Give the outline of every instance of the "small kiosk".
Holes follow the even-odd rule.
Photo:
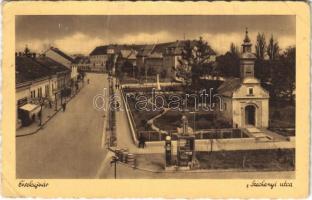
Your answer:
[[[21,119],[22,125],[23,126],[27,126],[34,122],[40,111],[41,110],[40,105],[38,105],[34,104],[28,103],[24,105],[20,107],[19,106],[18,113],[18,118]]]

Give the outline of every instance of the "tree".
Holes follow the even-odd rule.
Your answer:
[[[26,46],[24,50],[24,53],[27,57],[30,53],[30,51],[27,45]]]
[[[269,41],[269,43],[267,47],[267,55],[268,55],[270,60],[273,61],[271,60],[276,60],[278,58],[279,52],[279,47],[278,42],[275,38],[275,41],[272,34],[271,37]]]
[[[217,60],[217,69],[222,76],[231,77],[239,77],[240,73],[240,68],[239,70],[240,63],[240,59],[238,55],[238,54],[228,51],[226,54],[218,56],[216,60]]]
[[[233,43],[231,43],[230,48],[230,53],[234,55],[238,55],[237,56],[239,55],[239,51],[237,46]]]
[[[255,47],[257,59],[262,60],[264,60],[264,58],[266,50],[266,44],[265,37],[264,33],[259,33],[258,32],[257,39]]]
[[[273,86],[274,94],[278,97],[284,98],[288,98],[290,103],[294,103],[295,80],[296,72],[296,48],[294,47],[288,47],[285,51],[280,57],[278,61],[278,64],[274,67],[273,72],[272,82]]]
[[[186,84],[186,85],[188,89],[191,85],[195,86],[198,82],[199,78],[202,74],[204,65],[209,62],[210,56],[214,53],[212,49],[206,41],[205,42],[201,36],[199,40],[195,40],[191,41],[190,40],[186,41],[182,50],[181,57],[179,60],[180,65],[177,68],[177,76],[183,78]]]

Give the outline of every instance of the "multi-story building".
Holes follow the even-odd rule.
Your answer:
[[[48,57],[65,66],[69,69],[71,70],[71,80],[76,81],[78,76],[78,73],[77,66],[73,64],[74,59],[59,49],[54,47],[51,47],[45,51],[44,54],[47,58]]]
[[[91,66],[89,57],[85,56],[78,56],[76,57],[75,58],[73,64],[74,65],[77,67],[78,72],[82,71],[86,72],[90,72],[91,71],[91,67],[89,66]]]
[[[47,57],[43,56],[38,57],[35,53],[16,53],[15,61],[16,67],[16,108],[17,118],[21,120],[24,125],[27,125],[33,121],[38,118],[38,114],[41,110],[41,104],[49,102],[55,102],[60,94],[60,90],[64,89],[67,84],[70,80],[70,70],[62,64],[55,61]],[[28,113],[29,119],[25,118],[25,113]]]
[[[56,98],[60,96],[61,90],[62,90],[66,87],[70,87],[71,85],[71,71],[65,66],[60,63],[57,62],[44,55],[40,55],[42,56],[37,57],[36,61],[46,68],[50,69],[50,86],[49,95],[51,100],[54,101],[55,99]]]
[[[89,56],[90,58],[90,67],[91,71],[96,72],[103,72],[107,71],[106,65],[108,58],[108,54],[107,52],[108,46],[98,46],[91,52]]]

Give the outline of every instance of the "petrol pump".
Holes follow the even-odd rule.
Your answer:
[[[172,166],[173,162],[172,164],[172,147],[171,138],[168,134],[168,136],[166,136],[165,141],[165,167],[169,167]]]

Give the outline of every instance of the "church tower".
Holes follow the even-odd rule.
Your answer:
[[[242,48],[242,53],[240,59],[240,76],[242,80],[247,77],[254,77],[254,66],[256,58],[256,57],[251,51],[252,44],[248,36],[248,31],[246,27],[245,37],[243,41]]]

